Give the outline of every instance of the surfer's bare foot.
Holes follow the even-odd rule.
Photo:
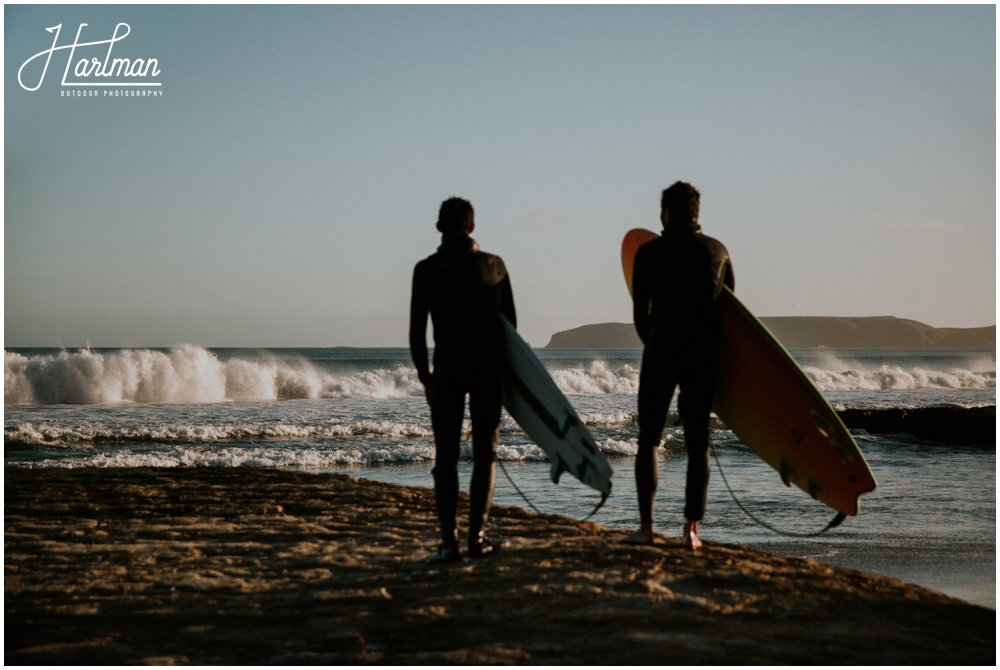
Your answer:
[[[698,521],[689,521],[685,523],[683,534],[683,542],[684,548],[693,551],[697,551],[702,547],[702,543],[698,537]]]
[[[651,545],[655,544],[655,536],[652,529],[652,524],[648,524],[642,523],[639,529],[624,539],[622,543],[637,545]]]

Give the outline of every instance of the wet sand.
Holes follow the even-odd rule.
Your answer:
[[[326,474],[223,468],[112,470],[5,470],[5,664],[12,664],[570,664],[995,664],[995,612],[895,579],[709,541],[697,556],[683,551],[677,538],[661,538],[656,547],[621,545],[626,533],[556,515],[540,515],[515,507],[494,507],[494,535],[511,543],[500,556],[433,569],[423,562],[437,544],[432,491]]]

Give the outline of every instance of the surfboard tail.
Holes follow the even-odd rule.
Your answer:
[[[550,376],[549,372],[519,335],[513,325],[504,317],[505,347],[505,370],[503,402],[508,412],[551,460],[550,478],[557,484],[563,472],[568,472],[585,484],[605,495],[610,491],[611,468],[589,431]]]

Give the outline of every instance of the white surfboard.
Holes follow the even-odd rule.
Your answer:
[[[568,472],[585,484],[600,492],[604,500],[610,494],[612,470],[606,458],[599,450],[593,437],[527,343],[523,340],[509,321],[503,317],[505,332],[505,370],[503,404],[513,418],[549,457],[552,463],[550,474],[553,482],[557,483],[562,472]]]

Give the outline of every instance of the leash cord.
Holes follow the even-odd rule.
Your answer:
[[[507,471],[502,461],[497,460],[497,462],[509,482],[531,510],[538,514],[545,514],[537,508],[516,484]],[[579,521],[587,521],[595,515],[601,508],[607,500],[607,496],[603,496],[601,500],[589,514]]]
[[[717,468],[728,492],[739,509],[757,524],[779,535],[794,538],[809,538],[816,537],[838,526],[846,518],[846,514],[840,512],[821,530],[809,533],[796,533],[779,529],[758,518],[745,507],[739,500],[730,485],[721,465],[715,446],[711,445],[712,455],[716,463]],[[517,485],[506,469],[502,461],[497,460],[500,467],[508,481],[514,489],[531,510],[538,514],[544,514]],[[602,508],[608,497],[604,495],[592,511],[580,521],[588,521]]]
[[[796,533],[780,530],[761,520],[756,517],[740,503],[734,492],[730,486],[724,473],[714,445],[711,445],[712,454],[719,472],[727,489],[737,506],[752,520],[759,525],[780,535],[795,538],[809,538],[816,537],[836,527],[846,518],[846,514],[839,512],[834,518],[826,527],[819,531],[810,533]]]

